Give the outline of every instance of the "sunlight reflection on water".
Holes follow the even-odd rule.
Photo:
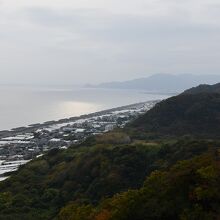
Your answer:
[[[163,99],[168,97],[167,95],[157,94],[147,94],[139,91],[96,89],[84,89],[76,88],[65,90],[67,89],[60,89],[25,88],[21,87],[17,88],[11,87],[0,87],[0,130],[9,129],[16,127],[24,126],[35,123],[41,123],[46,121],[55,120],[77,116],[107,109],[140,102],[158,99]]]
[[[66,115],[66,117],[79,116],[83,114],[86,114],[94,112],[101,110],[102,110],[102,106],[94,103],[83,102],[73,101],[67,101],[59,103],[58,108],[59,113],[62,115]]]

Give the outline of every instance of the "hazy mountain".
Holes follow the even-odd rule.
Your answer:
[[[201,75],[183,74],[179,75],[165,74],[157,74],[149,77],[136,79],[128,81],[120,82],[110,82],[104,83],[97,85],[89,85],[89,87],[102,88],[123,89],[133,89],[146,90],[152,92],[181,92],[188,88],[195,86],[199,84],[214,84],[218,82],[220,82],[220,75]]]

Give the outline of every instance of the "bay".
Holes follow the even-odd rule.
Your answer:
[[[135,103],[153,100],[164,99],[170,96],[170,94],[150,94],[145,91],[127,90],[94,89],[78,88],[54,87],[43,87],[1,86],[0,89],[0,130],[4,130],[36,123],[41,123],[46,121],[55,120],[77,116],[112,108]]]

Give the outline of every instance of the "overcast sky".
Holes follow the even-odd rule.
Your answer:
[[[99,0],[0,0],[0,83],[44,83],[66,84],[93,83],[116,80],[123,80],[147,76],[156,73],[171,73],[220,74],[220,0],[214,0]]]

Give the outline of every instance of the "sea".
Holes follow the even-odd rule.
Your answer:
[[[52,86],[54,87],[40,86],[0,86],[0,130],[8,130],[13,128],[25,126],[37,123],[42,123],[46,121],[55,120],[72,117],[95,112],[116,107],[142,102],[153,100],[160,100],[165,99],[171,96],[171,94],[150,93],[146,91],[130,90],[102,89],[90,88],[70,87]]]

